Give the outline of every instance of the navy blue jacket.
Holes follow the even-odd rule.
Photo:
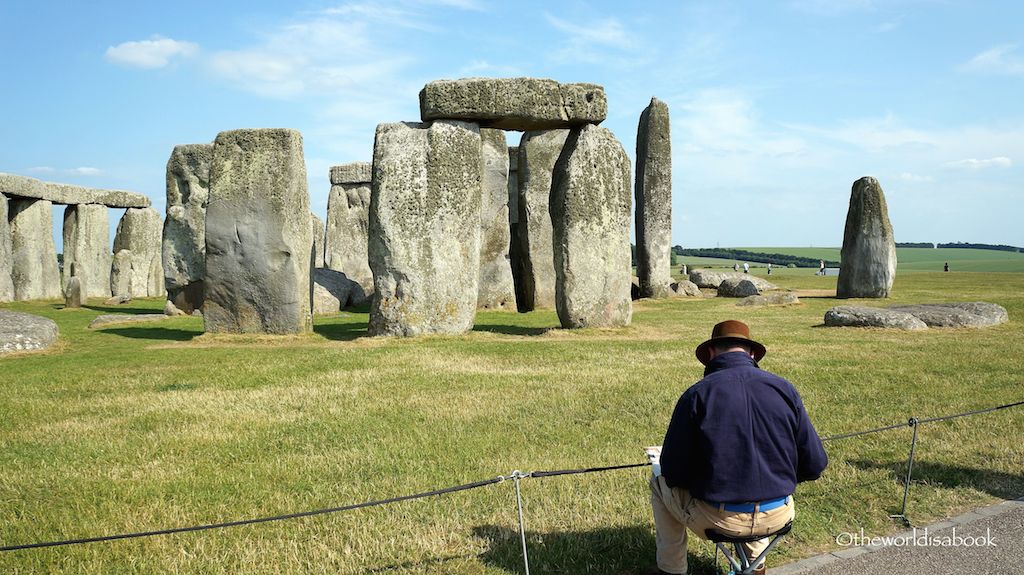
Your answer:
[[[760,369],[752,358],[744,352],[728,352],[715,357],[707,366],[704,379],[685,391],[676,406],[664,440],[660,461],[663,474],[669,486],[687,488],[691,495],[710,502],[755,502],[783,497],[794,493],[797,482],[817,479],[826,467],[828,460],[820,439],[810,421],[797,391],[787,380]]]

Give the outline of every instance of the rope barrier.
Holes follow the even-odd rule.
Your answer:
[[[100,542],[200,531],[264,523],[342,512],[464,491],[513,480],[517,489],[517,500],[521,510],[521,500],[518,490],[520,479],[549,477],[609,471],[650,466],[650,462],[643,463],[522,473],[517,470],[508,476],[500,476],[489,479],[408,495],[341,506],[273,516],[191,526],[111,535],[4,546],[0,547],[0,552],[4,552]],[[824,437],[823,442],[847,438],[911,426],[916,431],[918,425],[985,413],[1024,405],[1023,401],[967,412],[924,419],[911,418],[908,423],[897,424],[861,431]]]

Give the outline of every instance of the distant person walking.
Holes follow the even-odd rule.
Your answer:
[[[949,265],[947,261],[944,265],[944,272],[949,272]]]
[[[681,273],[682,275],[687,276],[688,274],[688,268],[686,264],[683,264],[681,268]]]
[[[771,275],[772,269],[772,263],[769,262],[767,265],[767,275]]]
[[[825,270],[825,264],[824,260],[819,260],[819,270],[818,275],[824,276],[826,275]]]
[[[738,272],[739,270],[739,265],[738,263],[734,263],[733,270],[734,268],[734,272]]]
[[[743,265],[744,274],[749,273],[749,264],[746,262],[744,262]]]

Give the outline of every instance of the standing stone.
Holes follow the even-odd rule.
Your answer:
[[[480,262],[477,307],[491,309],[506,309],[515,305],[515,293],[509,257],[510,238],[508,192],[509,157],[504,131],[492,129],[480,129],[484,170],[482,177],[482,199],[480,219]]]
[[[551,130],[524,133],[519,148],[518,171],[518,216],[510,251],[516,294],[517,309],[521,312],[528,312],[535,309],[555,307],[555,274],[553,261],[551,220],[548,208],[549,196],[551,192],[552,172],[570,130]]]
[[[323,268],[325,264],[325,228],[324,223],[316,214],[311,212],[310,215],[310,224],[312,228],[313,239],[312,256],[312,260],[313,269],[319,268]]]
[[[245,129],[222,132],[215,138],[206,226],[206,260],[205,297],[202,312],[207,333],[260,333],[283,334],[308,332],[312,330],[310,256],[313,242],[306,174],[301,133],[290,129]]]
[[[550,204],[550,211],[553,227],[556,306],[561,325],[565,328],[620,326],[629,325],[632,316],[630,226],[631,221],[630,161],[620,143],[609,130],[593,125],[572,130],[554,170]]]
[[[518,166],[519,146],[512,146],[508,148],[508,164],[509,168],[508,175],[508,204],[509,220],[510,226],[514,227],[518,222]]]
[[[5,195],[0,194],[0,303],[13,301],[15,297],[14,285],[11,276],[13,262],[10,227],[8,221],[8,201]]]
[[[113,297],[123,299],[127,301],[131,299],[132,287],[132,254],[130,250],[124,249],[118,251],[113,255],[110,276],[110,289]]]
[[[354,162],[332,167],[330,171],[331,189],[329,193],[324,263],[327,268],[344,273],[348,278],[359,283],[367,294],[373,293],[373,278],[368,261],[368,218],[371,190],[371,164],[367,162]]]
[[[427,124],[405,123],[380,124],[377,128],[374,148],[372,193],[369,218],[369,259],[376,290],[371,305],[369,331],[370,335],[394,335],[409,336],[432,333],[462,333],[471,329],[475,316],[478,289],[482,165],[481,138],[476,124],[442,120]]]
[[[176,145],[166,165],[166,218],[164,222],[162,244],[162,256],[163,276],[168,299],[177,309],[189,314],[203,305],[203,284],[206,268],[205,241],[205,224],[210,185],[210,171],[213,155],[213,144]]]
[[[97,297],[107,298],[111,297],[109,278],[112,257],[109,236],[108,207],[96,204],[67,205],[64,212],[63,243],[65,282],[73,276],[79,278],[82,298]],[[73,265],[75,269],[74,275],[69,272]]]
[[[11,276],[16,300],[57,299],[62,298],[60,275],[53,236],[52,211],[52,203],[44,199],[10,199],[8,217],[11,237],[12,255]]]
[[[881,186],[875,178],[863,177],[853,184],[841,253],[841,264],[837,287],[837,298],[885,298],[889,296],[896,273],[897,261],[893,230],[889,220],[886,201]]]
[[[661,298],[670,296],[671,272],[671,216],[672,190],[670,125],[668,107],[664,102],[652,98],[651,102],[641,115],[638,128],[636,153],[637,163],[635,184],[637,268],[641,298]]]
[[[66,282],[65,293],[65,308],[81,308],[83,300],[82,288],[82,284],[78,276],[71,275]]]
[[[128,295],[132,297],[156,297],[166,295],[162,261],[162,222],[159,214],[154,208],[128,208],[119,222],[114,241],[113,250],[116,253],[122,250],[128,250],[131,254],[131,291]]]

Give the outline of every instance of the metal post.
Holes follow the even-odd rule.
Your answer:
[[[891,519],[901,519],[905,524],[910,525],[905,515],[906,506],[910,487],[916,444],[917,432],[919,420],[913,417],[908,420],[908,425],[913,429],[912,440],[908,459],[907,470],[905,481],[903,499],[900,514],[890,515]]]
[[[525,531],[525,527],[520,487],[520,478],[528,476],[523,474],[518,470],[514,470],[512,476],[514,483],[517,503],[519,524],[524,565],[526,575],[530,574]]]

